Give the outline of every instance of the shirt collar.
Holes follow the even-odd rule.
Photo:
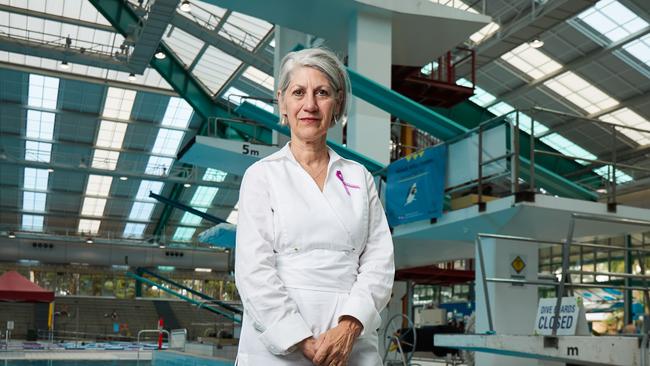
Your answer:
[[[300,166],[292,152],[291,152],[289,144],[290,144],[290,141],[285,144],[285,146],[280,150],[282,155],[282,156]],[[328,166],[332,166],[335,162],[342,159],[340,155],[334,151],[331,147],[327,146],[329,155],[329,162]]]

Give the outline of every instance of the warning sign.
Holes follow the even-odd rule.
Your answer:
[[[525,261],[519,256],[515,256],[517,257],[512,260],[511,265],[512,267],[517,274],[519,274],[525,269],[526,265]]]

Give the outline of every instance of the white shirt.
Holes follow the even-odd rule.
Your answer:
[[[376,330],[381,324],[379,313],[389,301],[394,276],[393,244],[383,208],[379,200],[372,176],[362,164],[342,158],[331,149],[323,191],[296,160],[287,144],[279,151],[257,162],[247,169],[241,184],[236,242],[235,276],[237,286],[244,305],[245,316],[251,320],[259,338],[269,352],[275,355],[289,354],[299,341],[314,335],[316,327],[305,320],[296,301],[289,293],[300,290],[346,293],[345,302],[336,314],[353,316],[361,322],[365,330]],[[246,340],[242,334],[239,351]]]

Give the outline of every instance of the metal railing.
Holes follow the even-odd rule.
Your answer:
[[[140,357],[140,336],[145,333],[159,333],[157,334],[163,333],[167,335],[167,344],[169,349],[170,347],[170,332],[164,329],[147,329],[143,330],[140,330],[137,335],[137,341],[136,339],[137,349],[137,360],[139,363]]]
[[[649,288],[646,282],[646,286],[637,286],[571,283],[571,274],[577,271],[569,270],[569,260],[571,246],[580,247],[595,248],[612,251],[624,251],[637,253],[641,274],[607,272],[609,275],[640,279],[647,281],[650,277],[645,274],[645,267],[644,258],[641,257],[641,253],[649,253],[650,249],[612,246],[577,242],[573,239],[575,230],[575,224],[577,220],[588,221],[594,221],[624,225],[650,228],[650,221],[609,217],[587,214],[572,213],[567,235],[563,242],[516,236],[493,234],[478,234],[476,240],[477,252],[479,259],[478,263],[481,274],[481,284],[484,295],[486,309],[487,313],[489,333],[494,333],[494,327],[490,301],[490,294],[487,286],[487,282],[526,285],[530,285],[554,287],[557,289],[557,297],[552,326],[552,337],[556,337],[559,326],[559,316],[562,297],[568,293],[567,289],[580,288],[615,288],[629,290],[643,291],[646,304],[650,303]],[[482,238],[490,238],[537,245],[562,245],[562,264],[559,281],[522,280],[518,279],[486,277],[482,242]],[[650,314],[646,314],[643,319],[650,319]],[[644,336],[648,335],[646,331]]]

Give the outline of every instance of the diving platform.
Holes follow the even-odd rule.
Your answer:
[[[528,336],[506,335],[435,335],[434,342],[436,346],[453,348],[470,351],[489,353],[505,356],[510,356],[547,361],[560,362],[575,365],[606,366],[647,366],[647,339],[644,347],[641,338],[632,336],[558,336],[554,338],[532,335]]]

